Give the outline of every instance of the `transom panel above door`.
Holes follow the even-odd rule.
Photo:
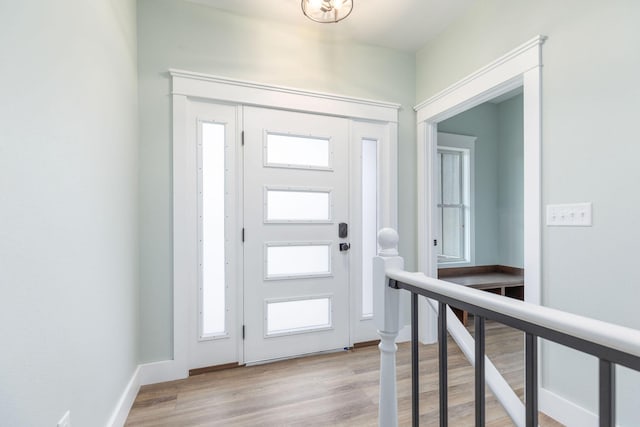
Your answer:
[[[244,264],[245,362],[250,363],[349,347],[349,265],[348,236],[339,237],[340,223],[349,223],[349,121],[343,118],[252,107],[244,107]]]

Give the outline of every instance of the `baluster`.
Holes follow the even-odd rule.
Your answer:
[[[448,355],[447,348],[447,306],[444,302],[439,302],[438,313],[438,337],[439,359],[439,385],[440,419],[440,427],[447,427],[448,423],[448,383],[447,374],[448,366],[447,359]]]
[[[419,351],[418,330],[419,326],[418,319],[418,294],[412,293],[411,296],[411,331],[412,335],[411,342],[411,361],[412,383],[412,427],[419,427]]]
[[[485,323],[485,319],[481,316],[476,314],[474,317],[474,326],[475,330],[474,334],[475,342],[475,405],[476,427],[484,427],[485,423],[485,331],[484,327]]]
[[[380,382],[379,405],[379,427],[397,427],[398,423],[397,406],[396,372],[396,358],[397,346],[395,342],[399,329],[399,290],[389,287],[386,275],[387,270],[404,268],[404,259],[398,255],[397,247],[399,238],[397,232],[390,228],[382,228],[378,234],[378,244],[380,248],[378,255],[373,261],[373,284],[374,320],[381,340],[379,345],[380,355]]]
[[[537,378],[538,374],[537,367],[537,336],[530,333],[526,333],[526,337],[525,350],[526,354],[525,359],[525,386],[526,390],[525,394],[526,406],[526,427],[538,427],[538,401],[537,396],[538,392],[537,388]]]
[[[615,427],[615,365],[607,360],[601,359],[599,361],[599,427]]]

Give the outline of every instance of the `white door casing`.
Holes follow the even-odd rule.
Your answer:
[[[519,87],[523,86],[524,128],[524,238],[525,301],[536,304],[540,304],[541,272],[541,62],[541,47],[547,37],[537,36],[413,108],[417,111],[417,160],[418,218],[423,218],[418,223],[418,269],[430,277],[437,277],[437,252],[431,243],[436,234],[437,224],[435,212],[435,189],[436,181],[433,173],[436,169],[435,160],[437,156],[437,123]],[[436,316],[428,307],[425,301],[420,301],[420,340],[425,343],[436,342]]]

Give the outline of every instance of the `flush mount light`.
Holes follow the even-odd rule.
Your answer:
[[[351,12],[353,8],[353,0],[302,0],[301,3],[302,10],[305,16],[316,22],[323,23],[333,23],[338,22],[346,18]]]

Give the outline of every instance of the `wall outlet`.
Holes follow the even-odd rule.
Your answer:
[[[71,427],[70,410],[68,410],[63,416],[57,424],[57,427]]]
[[[575,204],[563,204],[547,205],[546,220],[546,224],[549,226],[592,226],[592,203],[577,203]]]

